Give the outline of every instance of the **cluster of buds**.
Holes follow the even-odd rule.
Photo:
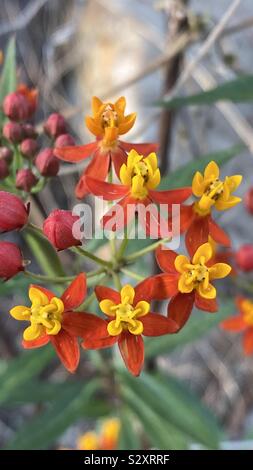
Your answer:
[[[19,230],[27,224],[29,213],[29,204],[25,205],[21,199],[15,195],[4,191],[0,191],[0,234],[17,230]],[[24,270],[25,261],[24,262],[20,248],[14,243],[7,241],[0,241],[0,279],[7,280]]]
[[[49,116],[43,126],[43,134],[41,137],[35,127],[30,121],[34,121],[34,116],[36,112],[38,103],[38,94],[36,89],[30,89],[25,85],[19,85],[16,91],[7,95],[4,99],[2,106],[4,114],[8,120],[4,125],[2,131],[2,140],[4,144],[0,149],[0,180],[4,180],[8,177],[14,178],[16,188],[27,193],[36,192],[43,186],[36,184],[43,178],[54,177],[58,174],[60,166],[60,162],[54,155],[54,147],[62,148],[68,146],[74,146],[75,142],[71,135],[67,133],[67,125],[63,116],[55,112]],[[39,143],[43,136],[48,139],[47,146],[41,149]]]

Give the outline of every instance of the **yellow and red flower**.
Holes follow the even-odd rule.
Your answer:
[[[97,349],[109,347],[117,343],[122,357],[128,370],[135,376],[139,375],[143,366],[144,360],[144,344],[142,336],[159,336],[176,332],[178,328],[175,322],[157,313],[150,312],[150,301],[157,296],[152,276],[140,283],[134,288],[130,285],[126,285],[118,292],[108,287],[102,286],[97,286],[95,291],[101,310],[107,316],[106,320],[94,316],[93,321],[93,326],[90,322],[90,329],[86,328],[83,335],[83,341],[82,346],[86,349]]]
[[[121,426],[120,422],[118,418],[111,418],[104,421],[102,425],[99,433],[90,431],[85,433],[79,437],[78,442],[78,450],[116,450],[118,445],[119,439],[119,435]]]
[[[243,297],[239,297],[236,299],[236,303],[239,313],[238,315],[231,317],[223,321],[220,325],[222,329],[233,332],[243,332],[243,348],[245,355],[253,355],[253,301],[247,298]]]
[[[139,155],[133,148],[128,155],[127,162],[122,165],[120,169],[119,176],[122,184],[113,184],[98,180],[89,176],[86,179],[87,185],[91,193],[97,196],[101,196],[107,200],[113,200],[122,198],[117,204],[123,208],[122,217],[117,216],[117,224],[112,226],[112,230],[120,229],[132,220],[136,212],[136,208],[140,203],[145,206],[154,203],[167,205],[178,204],[186,200],[192,193],[190,186],[173,190],[161,191],[154,190],[160,183],[160,171],[158,166],[156,153],[151,153],[146,157]],[[162,224],[164,225],[164,229],[168,231],[168,223],[157,213],[153,212],[152,214],[145,218],[141,216],[141,223],[145,226],[147,235],[152,234],[153,229],[157,232],[157,226],[162,229]],[[115,210],[113,206],[103,218],[103,227],[113,217]]]
[[[120,135],[126,134],[134,125],[136,118],[136,112],[125,116],[126,99],[122,96],[114,103],[107,102],[103,103],[98,97],[92,97],[92,106],[93,116],[86,116],[86,125],[90,132],[96,136],[96,141],[80,146],[56,148],[54,152],[57,157],[65,161],[75,163],[82,161],[88,157],[92,156],[92,160],[84,171],[76,187],[76,196],[81,199],[85,197],[89,192],[86,182],[86,175],[94,177],[102,181],[105,181],[109,171],[111,163],[112,162],[118,176],[120,168],[126,161],[127,152],[134,149],[146,155],[151,152],[157,150],[157,144],[149,143],[137,144],[127,143],[119,140]]]
[[[233,192],[238,188],[242,180],[242,175],[235,175],[226,177],[224,181],[220,180],[220,171],[218,165],[212,160],[206,167],[203,175],[199,172],[195,173],[192,183],[192,191],[194,195],[198,200],[190,206],[182,206],[180,219],[181,227],[181,233],[186,232],[185,242],[189,253],[192,256],[198,247],[202,244],[208,241],[209,234],[214,241],[225,246],[230,246],[230,240],[228,236],[214,221],[211,216],[211,210],[214,208],[220,211],[229,209],[241,202],[241,198],[233,196]]]
[[[60,298],[56,297],[53,292],[40,286],[35,285],[31,285],[29,291],[29,296],[31,303],[31,307],[23,306],[16,306],[10,310],[11,316],[18,320],[30,322],[30,325],[24,330],[22,343],[23,347],[29,349],[41,347],[51,342],[58,356],[65,367],[70,372],[74,372],[79,364],[80,352],[78,340],[78,336],[82,336],[90,317],[94,315],[72,311],[80,306],[84,300],[86,293],[86,275],[81,272],[68,287]]]
[[[210,243],[205,243],[199,247],[191,259],[184,255],[179,255],[171,250],[158,248],[156,252],[156,257],[158,264],[164,273],[155,277],[156,289],[155,289],[158,294],[158,300],[163,300],[172,296],[168,306],[168,317],[178,324],[178,330],[182,328],[187,321],[194,305],[199,309],[210,312],[217,312],[216,290],[211,281],[225,277],[231,272],[231,267],[225,263],[217,263],[210,265],[210,261],[213,256],[212,247]]]

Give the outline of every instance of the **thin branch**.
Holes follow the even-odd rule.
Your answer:
[[[0,24],[0,36],[7,34],[10,34],[19,30],[26,28],[28,25],[39,12],[41,9],[49,0],[36,0],[38,1],[31,0],[27,6],[22,10],[15,20],[7,24],[5,22],[1,23]]]
[[[239,6],[242,0],[234,0],[216,25],[212,30],[206,39],[200,47],[194,58],[187,64],[185,68],[182,72],[174,88],[165,97],[166,99],[170,99],[176,95],[188,79],[192,74],[197,64],[203,59],[210,49],[218,39],[222,33],[226,25],[235,12]]]

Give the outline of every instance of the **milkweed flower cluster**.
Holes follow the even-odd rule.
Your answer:
[[[81,256],[85,256],[100,266],[99,273],[115,281],[115,289],[101,281],[96,282],[96,273],[79,273],[60,297],[39,285],[31,285],[29,291],[30,305],[13,307],[10,312],[12,317],[29,323],[23,334],[23,347],[29,349],[43,346],[50,342],[64,366],[72,373],[76,370],[80,357],[80,347],[85,350],[109,348],[116,345],[129,372],[137,377],[141,372],[145,358],[144,338],[176,334],[184,327],[190,316],[194,306],[202,311],[213,312],[218,311],[217,292],[214,282],[231,274],[229,260],[231,255],[228,251],[224,256],[219,251],[219,245],[231,246],[229,237],[213,219],[213,208],[221,211],[230,209],[241,201],[234,193],[243,178],[239,175],[221,177],[218,165],[213,161],[208,163],[203,173],[197,172],[193,177],[191,186],[159,190],[161,179],[157,154],[158,145],[151,143],[126,143],[120,138],[134,126],[136,113],[125,114],[126,100],[122,96],[114,103],[108,102],[104,103],[96,96],[92,100],[92,116],[86,117],[86,126],[96,139],[93,143],[73,147],[70,137],[66,133],[65,121],[57,114],[50,115],[44,126],[45,131],[54,141],[54,150],[44,150],[35,159],[42,175],[44,171],[55,173],[51,158],[76,163],[91,156],[91,160],[81,176],[76,188],[76,196],[82,199],[88,194],[111,201],[117,201],[123,212],[122,220],[113,221],[114,204],[102,218],[102,226],[108,225],[116,237],[120,230],[138,217],[147,237],[153,237],[155,227],[158,241],[149,248],[136,254],[136,259],[147,252],[155,251],[156,260],[161,270],[159,274],[145,277],[137,285],[121,282],[120,277],[129,261],[124,253],[128,239],[124,239],[118,252],[115,244],[111,260],[105,260],[82,248],[80,241],[73,236],[73,226],[79,219],[68,210],[55,209],[45,220],[41,232],[57,251],[69,249]],[[163,231],[172,225],[172,204],[180,205],[181,223],[180,230],[185,236],[187,253],[177,253],[163,246]],[[99,314],[86,311],[86,279],[94,277],[94,292],[100,310]],[[146,207],[150,204],[167,206],[167,214],[150,212],[149,216],[144,218],[137,210],[140,204]],[[166,316],[156,311],[154,301],[167,300],[168,304]],[[23,206],[14,228],[21,228],[27,221]],[[0,224],[4,228],[12,227],[8,211]],[[112,165],[118,181],[108,179]],[[84,448],[90,442],[100,448],[100,444],[86,437]],[[196,200],[191,204],[185,205],[186,200],[193,196]]]

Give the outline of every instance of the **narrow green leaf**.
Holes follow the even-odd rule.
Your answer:
[[[4,63],[0,81],[0,104],[1,104],[5,96],[10,93],[16,90],[17,85],[16,74],[16,42],[14,37],[10,39],[10,40],[7,46],[4,57]],[[2,124],[4,117],[3,113],[0,111],[0,124]]]
[[[120,450],[136,450],[141,449],[141,446],[139,437],[134,427],[133,415],[132,414],[130,410],[126,407],[121,410],[121,411],[119,416],[121,424],[120,437],[119,442],[119,446]]]
[[[34,351],[26,351],[21,354],[18,358],[11,361],[8,365],[7,369],[0,373],[0,381],[1,385],[0,390],[0,403],[5,402],[13,392],[21,387],[35,376],[36,376],[40,373],[53,357],[53,349],[46,346],[41,349]]]
[[[189,442],[195,442],[200,443],[209,448],[218,448],[221,435],[219,428],[212,414],[201,404],[199,399],[188,390],[177,380],[173,376],[165,377],[159,374],[153,376],[143,373],[137,381],[127,373],[123,371],[123,379],[128,386],[137,394],[142,397],[143,401],[162,418],[189,437]]]
[[[76,384],[76,388],[65,390],[62,386],[62,393],[56,397],[47,410],[42,413],[20,429],[14,438],[5,448],[14,450],[19,449],[24,450],[45,449],[54,444],[59,436],[71,425],[76,421],[84,416],[89,410],[90,404],[95,400],[94,396],[99,387],[99,383],[96,379],[86,384],[80,389],[79,384]]]
[[[173,109],[178,108],[183,106],[196,105],[209,105],[219,101],[245,102],[251,102],[253,99],[253,75],[249,75],[247,76],[242,76],[238,78],[224,83],[210,90],[199,93],[194,95],[177,97],[168,101],[160,101],[156,103],[156,105],[167,108]]]
[[[187,438],[177,429],[158,415],[156,408],[151,408],[150,403],[146,403],[141,394],[130,387],[126,383],[122,383],[121,394],[124,401],[138,418],[142,424],[143,430],[148,438],[152,447],[156,447],[161,450],[165,450],[172,449],[170,450],[187,449]]]
[[[184,348],[188,344],[200,338],[206,334],[228,316],[232,314],[234,310],[234,305],[232,301],[227,301],[220,305],[220,310],[216,313],[210,313],[195,311],[194,310],[189,321],[178,334],[164,336],[157,338],[151,338],[146,341],[145,346],[145,356],[148,358],[154,357],[163,354],[167,354],[178,348]]]
[[[37,260],[44,273],[50,276],[64,276],[65,274],[58,256],[54,248],[44,236],[37,231],[29,227],[27,227],[24,233],[24,237],[33,254]]]
[[[229,161],[234,157],[242,152],[245,148],[244,144],[239,144],[227,149],[205,155],[180,167],[176,170],[171,173],[167,176],[163,178],[159,189],[172,189],[178,187],[191,186],[192,179],[196,171],[202,172],[207,164],[208,163],[213,160],[220,166],[221,166]]]

